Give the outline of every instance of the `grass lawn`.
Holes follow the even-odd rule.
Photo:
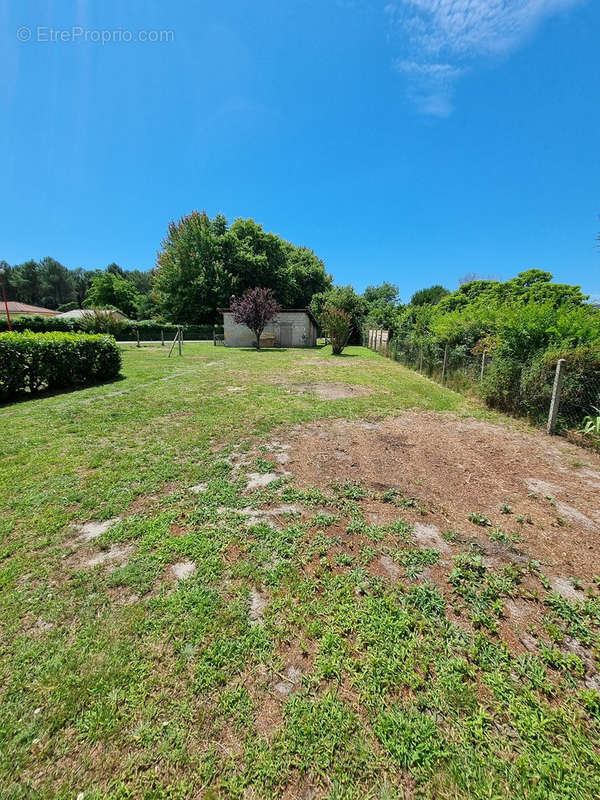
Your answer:
[[[391,475],[379,491],[352,475],[352,448],[349,442],[348,469],[333,480],[315,468],[313,485],[295,479],[286,434],[325,419],[377,422],[415,408],[441,413],[429,432],[471,416],[488,425],[492,414],[473,403],[363,348],[351,347],[337,359],[327,350],[231,350],[202,343],[185,345],[182,359],[158,346],[124,347],[123,381],[0,407],[2,458],[0,462],[0,765],[2,798],[204,798],[582,798],[600,797],[600,695],[588,675],[599,650],[600,602],[591,578],[580,601],[551,593],[538,562],[524,558],[494,571],[466,535],[445,530],[452,568],[443,581],[430,580],[444,547],[419,546],[412,535],[419,520],[439,511],[402,493]],[[527,653],[508,647],[497,631],[506,601],[521,597],[545,608],[538,648]],[[464,529],[485,532],[484,505]],[[493,529],[511,553],[518,534]],[[369,508],[379,502],[385,513],[380,525],[369,520]]]

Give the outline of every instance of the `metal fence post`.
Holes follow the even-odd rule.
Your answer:
[[[484,375],[486,356],[486,351],[484,350],[482,354],[481,368],[480,379],[481,383],[483,381]]]
[[[448,346],[446,343],[444,350],[444,354],[443,365],[441,381],[443,383],[445,379],[446,368],[447,364],[447,352]]]
[[[161,326],[161,346],[165,347],[164,334],[164,330]]]
[[[135,331],[136,329],[136,335],[137,345],[138,349],[141,345],[140,344],[139,328],[136,324]]]
[[[559,359],[557,363],[553,389],[547,425],[547,433],[551,435],[554,431],[556,424],[560,401],[560,396],[564,373],[565,359]]]

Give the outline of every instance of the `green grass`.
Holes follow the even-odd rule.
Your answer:
[[[331,417],[374,419],[412,407],[482,416],[489,414],[468,400],[362,348],[350,348],[338,359],[327,351],[246,351],[185,344],[185,358],[166,358],[166,349],[126,347],[122,381],[0,407],[4,438],[0,471],[0,766],[2,798],[129,798],[271,798],[315,788],[315,797],[340,798],[590,798],[600,796],[600,701],[597,691],[581,687],[582,661],[559,648],[565,635],[597,648],[600,615],[597,596],[575,605],[547,592],[545,623],[556,644],[532,656],[512,655],[494,634],[505,599],[518,594],[522,568],[493,572],[471,551],[456,558],[446,596],[418,576],[440,558],[438,552],[413,546],[410,526],[400,515],[412,506],[392,487],[386,499],[400,516],[391,526],[368,525],[362,510],[370,495],[360,484],[345,482],[299,489],[287,478],[245,497],[243,475],[232,470],[229,456],[266,443],[273,428]],[[111,570],[80,563],[73,524],[123,517],[92,544],[95,551],[131,545],[128,562]],[[318,380],[368,386],[371,396],[332,401],[287,393],[288,385]],[[247,527],[241,509],[271,503],[295,503],[313,516],[307,522],[287,513],[281,530],[259,523]],[[396,586],[369,573],[365,567],[390,553],[404,578]],[[301,678],[287,698],[278,696],[273,685],[285,678],[288,655],[304,666]],[[264,474],[272,469],[272,452],[255,453],[243,469]],[[177,584],[167,578],[171,564],[192,561],[197,572]],[[451,621],[448,604],[476,624],[472,635]],[[267,598],[258,623],[248,615],[249,604],[257,591]],[[363,542],[350,556],[343,548],[349,534]],[[315,355],[332,366],[311,364]],[[206,483],[200,495],[189,490]]]

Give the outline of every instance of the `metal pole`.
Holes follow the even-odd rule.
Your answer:
[[[4,269],[0,267],[0,282],[2,286],[2,291],[3,299],[7,320],[8,329],[11,333],[13,331],[8,307],[6,294],[3,277]]]
[[[179,356],[183,355],[182,354],[182,327],[178,325],[178,344]]]
[[[446,369],[447,361],[447,352],[448,346],[446,343],[444,350],[443,368],[442,373],[441,381],[444,382],[445,378]]]
[[[550,435],[554,433],[560,402],[560,396],[564,373],[565,359],[559,359],[557,363],[553,389],[547,425],[547,433]]]
[[[161,326],[161,346],[165,347],[164,334],[164,330]]]
[[[483,351],[482,356],[481,368],[480,377],[480,381],[483,381],[486,357],[486,351]]]
[[[136,324],[136,334],[137,346],[138,348],[141,346],[140,344],[139,329],[139,328]]]

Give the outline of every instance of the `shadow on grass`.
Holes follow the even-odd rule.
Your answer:
[[[79,391],[99,386],[108,386],[125,380],[125,376],[120,375],[116,377],[108,380],[93,382],[88,382],[53,390],[41,390],[33,392],[23,392],[13,398],[6,400],[0,402],[0,409],[3,409],[22,404],[38,399],[47,398],[64,395],[69,395]]]

